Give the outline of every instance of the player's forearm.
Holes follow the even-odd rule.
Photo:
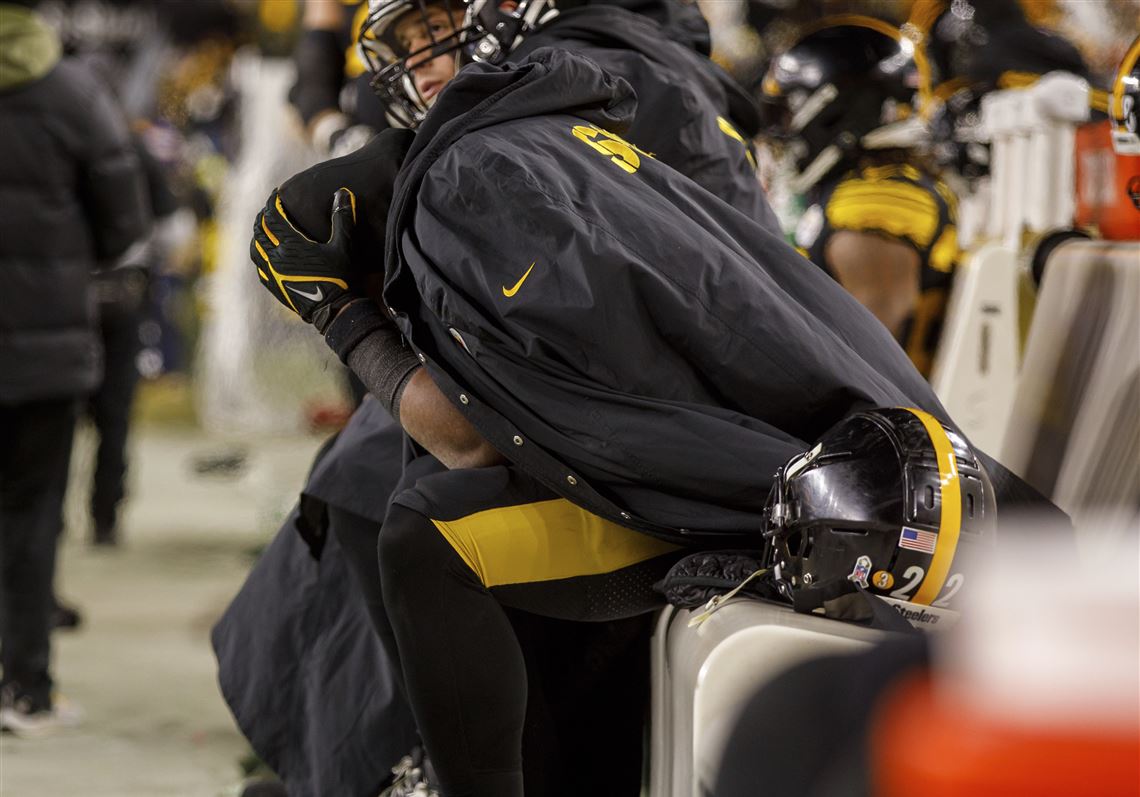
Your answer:
[[[443,394],[424,368],[419,368],[411,376],[400,397],[398,415],[400,422],[409,435],[450,469],[481,467],[504,463],[506,459],[488,442],[479,433]]]
[[[389,410],[413,439],[450,468],[470,468],[502,463],[504,459],[476,430],[445,396],[404,341],[395,326],[381,316],[372,303],[356,301],[332,322],[326,334],[326,340],[383,406]]]

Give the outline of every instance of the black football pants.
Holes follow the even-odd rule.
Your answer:
[[[607,622],[582,623],[545,617],[504,606],[526,663],[527,685],[526,715],[522,741],[524,787],[528,797],[627,797],[638,794],[642,775],[643,732],[649,697],[649,644],[654,618],[651,613]],[[366,604],[375,629],[388,653],[383,664],[396,674],[401,688],[403,683],[393,631],[385,610],[378,569],[377,546],[380,523],[328,504],[328,529],[338,540]]]
[[[523,733],[528,714],[527,661],[505,607],[573,622],[611,620],[643,615],[661,604],[651,587],[684,552],[673,546],[602,520],[561,499],[511,466],[448,472],[429,458],[413,462],[380,531],[379,554],[382,593],[414,715],[446,797],[521,797],[523,793]],[[604,779],[604,742],[581,765]],[[590,669],[589,660],[572,661],[570,668]],[[624,718],[640,726],[645,717]],[[606,735],[599,717],[599,741]]]
[[[4,684],[14,686],[20,694],[30,697],[35,708],[49,708],[52,683],[50,676],[50,628],[57,543],[60,532],[77,405],[74,397],[0,406],[0,642]]]

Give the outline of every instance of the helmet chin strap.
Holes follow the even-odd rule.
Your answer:
[[[792,601],[794,610],[798,613],[811,614],[820,609],[828,617],[826,604],[843,597],[855,594],[861,597],[870,615],[869,626],[876,629],[912,635],[922,633],[905,619],[885,601],[870,592],[856,581],[843,577],[824,582],[816,586],[799,588],[792,591]],[[838,617],[834,619],[844,619],[853,620],[853,618]]]

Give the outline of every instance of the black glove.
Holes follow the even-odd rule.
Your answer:
[[[360,149],[346,156],[318,163],[280,184],[279,194],[294,226],[310,238],[323,241],[331,234],[328,199],[338,188],[347,187],[355,194],[360,211],[350,245],[350,252],[355,269],[362,273],[382,273],[384,269],[384,251],[385,227],[397,175],[415,136],[413,130],[389,129],[379,133]]]
[[[355,197],[350,189],[340,187],[333,196],[330,239],[324,244],[307,237],[295,227],[288,217],[277,190],[273,192],[255,221],[250,252],[262,283],[274,297],[323,334],[341,307],[364,294],[358,278],[351,266],[349,250],[352,230],[355,223]]]

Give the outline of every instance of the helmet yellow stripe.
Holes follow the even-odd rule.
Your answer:
[[[1024,71],[1010,70],[1002,73],[998,79],[998,87],[1001,89],[1012,89],[1027,88],[1039,82],[1041,75],[1037,73]]]
[[[926,412],[912,408],[907,408],[923,423],[935,450],[941,485],[940,518],[938,537],[930,566],[922,583],[912,599],[914,603],[928,605],[936,598],[944,585],[955,555],[961,528],[962,501],[960,480],[953,448],[947,434],[939,422]]]
[[[1124,114],[1123,102],[1124,94],[1124,82],[1140,58],[1140,37],[1137,37],[1132,43],[1123,60],[1113,82],[1109,113],[1110,117],[1115,120],[1123,120]]]
[[[822,18],[815,23],[805,27],[799,36],[801,40],[810,34],[827,28],[847,26],[868,28],[901,42],[905,37],[913,47],[913,57],[919,76],[919,85],[917,89],[920,113],[925,117],[929,115],[932,104],[932,82],[931,69],[922,42],[911,39],[898,27],[880,19],[860,14],[840,14]]]

